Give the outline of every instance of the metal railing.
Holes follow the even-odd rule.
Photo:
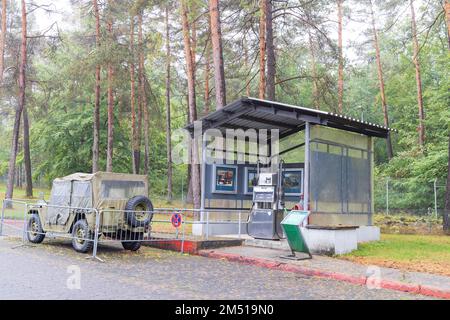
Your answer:
[[[211,234],[211,226],[218,225],[237,225],[237,233],[232,233],[237,235],[239,239],[246,233],[246,228],[242,228],[247,224],[247,218],[250,212],[250,209],[241,210],[237,209],[214,208],[202,209],[170,208],[155,208],[154,212],[180,212],[186,217],[197,217],[200,219],[195,221],[184,220],[185,224],[193,226],[199,225],[201,226],[205,225],[205,231],[196,235],[203,237],[208,241]],[[216,216],[224,215],[231,216],[233,218],[223,219],[224,218],[211,217],[212,214]]]
[[[102,260],[97,256],[99,243],[105,244],[120,241],[124,249],[137,250],[142,243],[166,240],[180,241],[180,250],[183,254],[186,234],[184,216],[181,210],[160,209],[151,211],[109,210],[98,210],[94,208],[86,208],[52,205],[45,203],[28,203],[24,201],[10,200],[3,200],[0,221],[0,236],[16,238],[21,238],[22,243],[16,247],[28,245],[27,241],[31,243],[41,243],[45,236],[57,238],[71,239],[74,249],[78,243],[78,251],[85,252],[92,250],[92,258]],[[48,226],[48,221],[40,221],[40,216],[37,224],[35,214],[40,210],[47,210],[50,208],[68,210],[69,217],[64,224],[45,230],[42,226]],[[175,212],[180,218],[179,227],[173,227],[170,219]],[[77,233],[76,223],[81,220],[86,220],[86,228]],[[150,215],[151,221],[140,220],[139,217]],[[133,227],[129,225],[131,215],[135,218]],[[157,237],[151,237],[152,232],[159,232]],[[165,228],[158,228],[165,224]],[[36,228],[32,227],[34,222]]]
[[[63,210],[71,210],[73,215],[86,214],[93,214],[96,222],[97,220],[98,212],[95,208],[75,207],[52,205],[45,203],[31,203],[20,200],[3,200],[0,221],[0,236],[12,238],[21,238],[22,243],[14,248],[27,245],[27,239],[29,243],[41,243],[45,236],[54,238],[59,237],[59,238],[74,239],[73,234],[65,232],[51,231],[44,231],[42,227],[43,221],[36,222],[34,219],[38,210],[45,208],[48,210],[49,208]],[[85,237],[78,237],[75,239],[91,242],[94,249],[94,256],[95,258],[97,244],[95,238]],[[37,229],[33,229],[33,222],[36,223],[36,226],[41,225]],[[16,204],[23,208],[24,209],[17,210]],[[94,223],[94,228],[97,226]]]

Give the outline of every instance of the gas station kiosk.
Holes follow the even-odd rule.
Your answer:
[[[352,226],[359,241],[378,240],[380,231],[371,224],[374,209],[373,196],[373,150],[374,138],[387,138],[393,129],[338,114],[254,98],[242,98],[200,119],[202,137],[195,137],[195,124],[190,124],[186,128],[197,143],[201,157],[201,210],[200,221],[205,221],[206,212],[210,221],[237,221],[233,211],[244,213],[241,226],[235,223],[213,223],[208,226],[209,235],[237,234],[238,230],[246,230],[252,238],[275,240],[286,237],[280,223],[291,209],[310,210],[306,224],[317,230],[331,228],[335,231],[341,227],[347,230]],[[230,134],[234,145],[244,136],[245,148],[229,151]],[[203,222],[193,226],[193,234],[204,235],[206,227]],[[313,231],[307,238],[314,244]],[[244,133],[233,138],[232,132]]]

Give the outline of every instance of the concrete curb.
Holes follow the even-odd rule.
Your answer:
[[[160,239],[156,238],[150,241],[144,241],[143,244],[144,245],[161,249],[165,250],[180,251],[183,246],[183,253],[186,253],[196,255],[201,250],[209,250],[223,247],[234,246],[238,246],[242,245],[243,240],[232,239],[228,240],[191,240],[185,239],[184,242],[180,239],[177,240],[173,239]]]
[[[374,281],[365,276],[357,276],[341,273],[311,268],[260,258],[245,257],[237,254],[201,250],[198,251],[198,255],[209,258],[222,259],[229,261],[241,263],[249,265],[253,265],[265,268],[278,270],[296,273],[308,276],[312,276],[342,281],[359,285],[366,285],[368,281]],[[391,280],[381,279],[377,284],[382,288],[392,290],[429,296],[444,299],[450,299],[450,291],[444,290],[430,286],[403,282]]]

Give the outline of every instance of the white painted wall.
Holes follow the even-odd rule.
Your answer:
[[[335,230],[317,229],[308,229],[302,227],[301,229],[311,253],[332,255],[335,254],[345,254],[357,249],[357,236],[356,229]]]
[[[376,226],[360,226],[357,230],[357,242],[360,243],[375,241],[379,241],[380,239],[380,228]]]

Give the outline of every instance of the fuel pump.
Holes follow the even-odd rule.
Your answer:
[[[280,223],[284,216],[284,194],[282,184],[282,169],[283,163],[281,160],[277,172],[260,172],[260,165],[257,166],[257,175],[253,188],[253,203],[247,225],[247,231],[249,235],[255,238],[261,239],[278,240],[283,238],[283,232]]]

